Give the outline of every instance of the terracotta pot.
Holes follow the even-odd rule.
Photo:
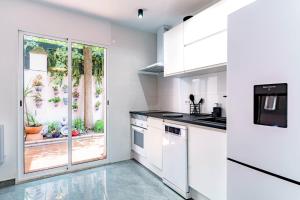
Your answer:
[[[25,125],[25,130],[26,134],[37,134],[41,132],[43,128],[43,126],[35,127],[26,127]]]

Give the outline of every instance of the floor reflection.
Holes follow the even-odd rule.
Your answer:
[[[35,181],[0,189],[0,199],[7,200],[128,200],[183,200],[178,195],[163,184],[160,180],[147,170],[132,160],[118,163],[83,171],[63,175]]]

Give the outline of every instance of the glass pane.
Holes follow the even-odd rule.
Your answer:
[[[72,46],[72,118],[72,164],[104,159],[106,158],[105,119],[105,110],[104,65],[104,61],[105,49],[100,47],[85,45],[86,44],[73,43]]]
[[[134,144],[140,146],[138,147],[144,148],[144,134],[136,131],[134,129]]]
[[[67,135],[68,135],[67,121],[68,117],[68,89],[67,50],[67,42],[26,35],[24,39],[23,55],[24,83],[24,169],[25,173],[33,172],[61,166],[67,165],[68,161]]]

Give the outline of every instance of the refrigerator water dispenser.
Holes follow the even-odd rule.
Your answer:
[[[275,126],[285,128],[287,127],[287,83],[282,83],[280,84],[255,85],[254,88],[254,124],[257,124],[269,126]]]

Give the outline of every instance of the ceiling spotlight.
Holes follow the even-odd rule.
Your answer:
[[[143,18],[143,9],[138,9],[138,18],[141,18],[139,19]]]

